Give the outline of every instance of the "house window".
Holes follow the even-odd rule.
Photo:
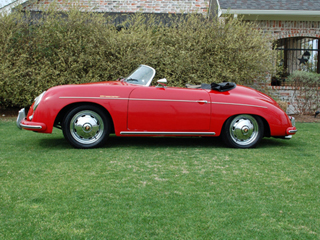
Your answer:
[[[316,38],[300,37],[295,37],[291,38],[278,39],[275,43],[275,47],[278,52],[277,53],[278,59],[277,63],[278,67],[278,75],[280,77],[272,79],[272,85],[283,85],[286,77],[296,70],[320,73],[319,48],[320,41]]]

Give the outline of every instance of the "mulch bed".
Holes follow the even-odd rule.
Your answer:
[[[310,122],[308,123],[316,122],[320,122],[320,114],[316,116],[318,117],[315,118],[314,115],[292,115],[294,118],[295,116],[296,122],[306,122],[304,123]]]
[[[0,107],[0,119],[7,118],[17,117],[18,114],[19,108],[10,108],[4,109]],[[315,119],[314,115],[291,115],[294,116],[296,118],[296,122],[320,122],[320,113]]]
[[[8,118],[17,117],[18,115],[18,113],[20,109],[18,108],[8,108],[4,109],[0,107],[0,119],[4,118]]]

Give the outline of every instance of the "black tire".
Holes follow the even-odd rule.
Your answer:
[[[110,121],[109,117],[104,114],[103,110],[96,106],[90,105],[84,105],[73,108],[64,118],[62,128],[64,136],[69,143],[76,148],[95,148],[104,145],[110,133]]]
[[[252,148],[256,146],[260,142],[263,137],[264,131],[264,126],[263,122],[260,117],[251,115],[238,115],[228,119],[225,123],[223,127],[221,135],[225,144],[230,147],[237,148]]]

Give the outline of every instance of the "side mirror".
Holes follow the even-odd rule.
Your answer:
[[[159,84],[163,83],[167,83],[167,80],[168,79],[165,78],[161,79],[157,80],[157,81]]]
[[[167,80],[168,79],[165,78],[157,80],[158,85],[156,86],[158,87],[162,87],[162,88],[166,87]]]

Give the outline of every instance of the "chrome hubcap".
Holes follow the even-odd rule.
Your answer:
[[[98,141],[102,136],[104,131],[104,126],[103,121],[99,114],[93,111],[88,110],[84,110],[74,115],[70,122],[70,131],[73,138],[80,143],[85,144],[91,144]]]
[[[249,115],[240,115],[236,117],[235,117],[231,123],[230,126],[230,135],[234,142],[235,141],[237,144],[242,145],[246,145],[250,144],[256,140],[258,136],[259,130],[258,124],[255,118]]]

